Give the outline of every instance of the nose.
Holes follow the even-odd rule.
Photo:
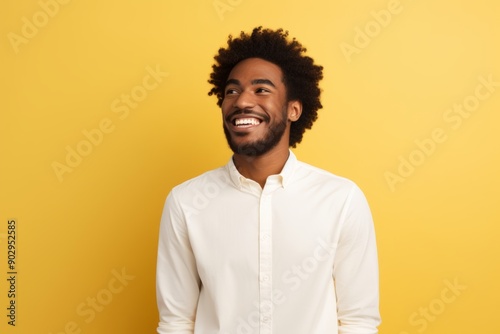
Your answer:
[[[250,109],[254,107],[255,105],[255,101],[254,97],[252,93],[247,91],[242,91],[234,101],[233,106],[234,107],[238,109]]]

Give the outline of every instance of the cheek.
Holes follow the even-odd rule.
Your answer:
[[[221,108],[221,112],[223,117],[229,113],[230,109],[229,103],[224,100],[222,103]]]
[[[231,110],[233,103],[233,101],[229,98],[230,99],[226,98],[223,101],[222,99],[221,109],[224,113],[225,110],[227,112]]]

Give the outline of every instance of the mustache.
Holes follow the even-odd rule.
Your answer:
[[[254,116],[257,118],[261,119],[265,122],[269,122],[270,118],[267,114],[263,113],[259,113],[252,110],[246,109],[236,109],[225,117],[225,121],[229,123],[235,116],[243,114],[246,115],[250,116]]]

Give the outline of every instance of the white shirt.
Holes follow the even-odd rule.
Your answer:
[[[353,182],[301,162],[291,153],[280,175],[269,176],[263,189],[254,181],[243,177],[237,170],[231,158],[226,166],[205,173],[174,188],[167,198],[161,221],[157,265],[157,299],[160,318],[158,333],[199,334],[376,334],[380,322],[379,309],[378,268],[375,234],[371,214],[363,193]]]

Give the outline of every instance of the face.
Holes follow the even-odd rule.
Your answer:
[[[261,156],[279,145],[288,149],[290,122],[298,119],[301,110],[297,101],[287,102],[286,93],[286,88],[283,82],[283,75],[281,70],[277,65],[258,58],[250,58],[242,61],[235,66],[229,75],[226,86],[224,99],[222,105],[223,126],[227,141],[234,153],[247,156]]]

